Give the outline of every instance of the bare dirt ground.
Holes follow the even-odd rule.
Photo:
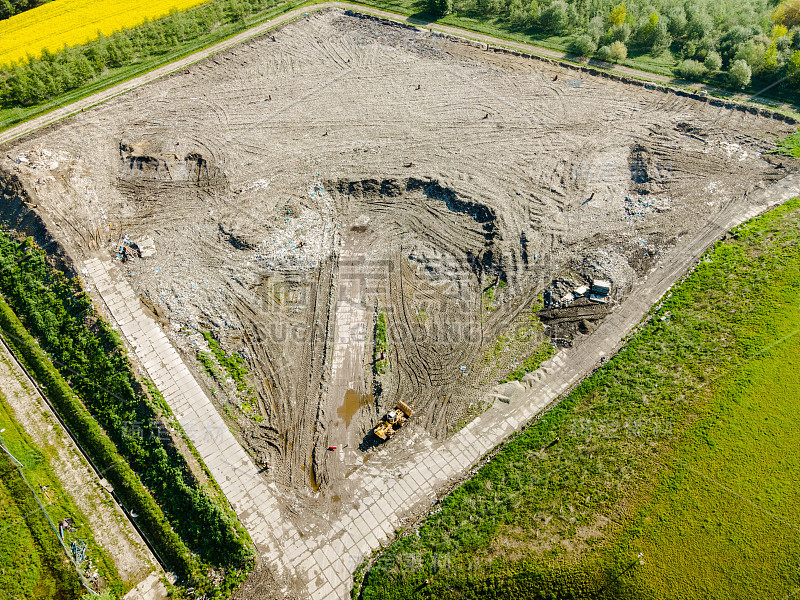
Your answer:
[[[434,34],[330,11],[310,16],[115,99],[4,149],[5,177],[18,176],[32,206],[76,263],[101,253],[115,255],[135,288],[191,362],[244,444],[297,516],[330,511],[359,494],[346,481],[369,460],[386,465],[452,432],[488,405],[491,386],[540,345],[546,334],[533,316],[541,307],[540,294],[549,289],[556,302],[542,315],[558,344],[578,344],[652,267],[739,197],[784,176],[788,169],[765,153],[794,128],[782,122],[458,42]],[[380,446],[369,430],[398,399],[410,403],[417,415],[398,437]],[[610,304],[560,308],[557,301],[594,276],[613,281]],[[195,359],[200,351],[208,364],[211,349],[200,332],[210,332],[223,351],[243,358],[249,375],[239,383],[212,360],[207,370]],[[375,323],[382,312],[387,322],[386,374],[375,374]]]
[[[119,509],[110,495],[101,485],[97,477],[53,415],[44,401],[4,345],[0,343],[0,391],[14,412],[17,421],[38,447],[52,457],[51,465],[67,493],[88,518],[95,538],[113,560],[123,581],[132,587],[144,584],[149,595],[145,596],[141,587],[126,597],[132,600],[140,598],[166,598],[166,588],[157,580],[162,571],[138,534]]]

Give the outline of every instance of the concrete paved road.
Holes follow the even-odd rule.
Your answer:
[[[341,516],[301,536],[274,491],[261,479],[256,467],[238,444],[161,329],[142,309],[139,301],[114,262],[93,259],[85,264],[99,294],[141,363],[158,386],[255,541],[263,557],[291,597],[318,600],[343,600],[348,598],[353,571],[365,557],[392,538],[402,519],[427,509],[440,490],[464,476],[481,457],[585,377],[599,364],[600,357],[612,355],[647,313],[708,248],[733,227],[800,194],[800,174],[792,174],[767,189],[760,189],[722,208],[696,236],[683,240],[602,324],[593,335],[591,343],[563,351],[545,364],[508,403],[496,402],[494,406],[448,440],[420,451],[388,473],[384,468],[365,465],[350,477],[359,492],[359,502]]]
[[[234,437],[208,397],[198,384],[174,347],[155,321],[144,312],[139,298],[114,262],[93,258],[84,263],[87,277],[83,287],[96,292],[95,298],[105,304],[108,315],[133,349],[139,363],[159,390],[247,530],[264,558],[268,561],[276,577],[285,573],[278,541],[295,533],[291,525],[283,520],[274,494],[261,477],[256,467]]]

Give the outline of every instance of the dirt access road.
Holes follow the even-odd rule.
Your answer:
[[[167,590],[158,578],[164,574],[143,541],[106,490],[51,410],[4,343],[0,343],[0,393],[10,406],[19,425],[45,455],[52,457],[51,466],[59,478],[66,492],[88,519],[96,540],[113,560],[123,581],[133,587],[124,600],[159,600],[167,597]]]

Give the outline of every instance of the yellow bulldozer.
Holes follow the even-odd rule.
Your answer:
[[[383,440],[389,439],[413,414],[412,410],[405,402],[398,401],[394,409],[388,412],[378,424],[374,427],[374,434],[379,438]]]

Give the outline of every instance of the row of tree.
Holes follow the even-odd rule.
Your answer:
[[[618,62],[624,61],[629,56],[650,55],[667,64],[671,63],[677,75],[694,80],[709,78],[737,89],[745,87],[753,81],[765,85],[784,80],[783,91],[793,95],[800,87],[800,0],[687,0],[509,0],[426,0],[425,8],[431,15],[440,16],[448,13],[493,22],[513,30],[526,32],[536,38],[556,37],[577,55]]]
[[[6,19],[14,15],[37,7],[51,0],[0,0],[0,20]]]
[[[184,12],[174,12],[167,16],[108,36],[99,35],[98,39],[87,44],[54,52],[44,51],[40,57],[28,56],[27,60],[7,67],[0,73],[0,105],[6,108],[33,106],[58,97],[64,93],[83,87],[109,70],[134,65],[191,44],[214,33],[220,27],[245,20],[249,16],[276,4],[278,0],[214,0],[195,9]]]

